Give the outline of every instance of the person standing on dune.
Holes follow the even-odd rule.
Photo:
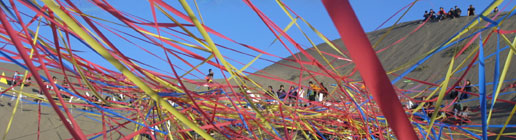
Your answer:
[[[291,85],[288,92],[287,97],[285,97],[285,100],[288,100],[288,105],[291,106],[292,106],[295,101],[298,98],[296,98],[298,93],[296,88],[292,85]]]
[[[298,95],[296,101],[297,102],[304,102],[304,99],[306,99],[305,94],[305,89],[304,91],[303,87],[299,87],[297,90]],[[302,106],[306,105],[303,103],[298,104],[301,106]],[[301,99],[301,101],[298,100]]]
[[[460,18],[461,13],[461,9],[459,8],[457,7],[459,6],[455,6],[454,15],[454,16],[458,18],[459,16]]]
[[[18,71],[15,71],[13,75],[12,82],[11,81],[11,86],[16,86],[18,82],[20,79],[20,75]]]
[[[266,92],[267,95],[272,96],[273,96],[275,92],[274,91],[272,86],[270,85],[269,84],[268,89]]]
[[[467,10],[468,12],[468,16],[474,16],[475,14],[475,9],[471,4]]]
[[[284,88],[284,85],[280,85],[280,86],[276,93],[278,98],[281,100],[281,98],[284,98],[286,94],[286,92]]]
[[[451,19],[453,19],[455,16],[455,12],[453,8],[450,8],[450,9],[447,14],[447,17]]]
[[[431,21],[435,21],[437,17],[436,18],[436,14],[434,10],[432,9],[430,9],[429,16]]]
[[[32,82],[31,77],[27,77],[24,83],[24,86],[28,87],[29,86],[33,83]]]
[[[57,77],[53,76],[52,78],[52,82],[57,85],[58,84]]]
[[[310,80],[309,85],[311,89],[311,93],[308,94],[309,98],[309,100],[310,102],[315,101],[316,101],[316,95],[320,92],[320,88],[311,81]]]
[[[209,68],[208,73],[206,77],[206,85],[205,85],[209,91],[211,88],[210,86],[212,86],[209,84],[213,83],[213,78],[214,74],[211,68],[210,70]]]
[[[315,101],[314,91],[312,87],[313,83],[312,81],[309,81],[307,91],[307,95],[306,95],[309,101],[309,102],[314,101]],[[306,102],[305,107],[309,105],[311,103],[307,103]]]
[[[327,89],[321,81],[320,85],[319,98],[319,102],[322,102],[324,99],[325,96],[326,98],[328,94],[328,90]]]
[[[447,14],[446,13],[443,7],[440,7],[439,11],[438,12],[438,19],[439,21],[445,19]]]
[[[429,11],[425,11],[424,15],[423,16],[424,18],[423,23],[425,20],[426,22],[429,17],[431,15],[427,12]]]

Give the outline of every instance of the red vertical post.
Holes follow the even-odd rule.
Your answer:
[[[406,115],[389,79],[369,41],[356,16],[348,0],[322,0],[323,3],[337,29],[338,30],[342,40],[350,53],[350,56],[355,63],[356,67],[359,71],[369,91],[380,108],[388,123],[398,139],[403,140],[416,140],[418,138],[411,124]]]

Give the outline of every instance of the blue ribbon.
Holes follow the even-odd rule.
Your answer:
[[[480,58],[479,61],[479,84],[480,104],[481,111],[482,125],[482,138],[483,140],[487,140],[487,122],[486,105],[486,101],[485,76],[485,72],[484,53],[482,42],[482,38],[480,33],[479,46],[480,46],[479,53]]]

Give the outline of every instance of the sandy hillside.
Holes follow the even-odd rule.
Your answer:
[[[394,74],[402,74],[408,67],[397,69],[407,63],[411,66],[427,53],[431,50],[438,47],[463,28],[474,17],[462,17],[459,18],[427,23],[411,35],[407,35],[422,24],[419,21],[407,22],[394,26],[393,30],[389,33],[375,49],[378,51],[390,46],[390,47],[379,53],[378,56],[387,72],[395,71],[390,76],[391,80],[395,78]],[[432,56],[413,71],[407,75],[407,77],[438,84],[442,81],[445,75],[452,57],[454,53],[462,48],[469,40],[468,39],[440,52]],[[262,76],[272,77],[298,83],[300,74],[300,66],[291,56],[248,76],[252,79],[261,82],[262,86],[272,85],[276,89],[281,84],[290,85],[279,80],[271,80]],[[496,102],[495,110],[490,124],[496,124],[503,125],[509,114],[513,106],[509,104]],[[353,70],[354,65],[344,60],[336,59],[330,55],[324,55],[339,72],[344,75],[350,74]],[[511,84],[515,84],[516,72],[516,61],[512,60],[506,78],[507,82],[501,87],[506,89],[505,92],[515,92],[516,88],[507,88]],[[486,76],[486,81],[489,83],[493,82],[493,78],[495,57],[491,56],[485,60]],[[497,43],[496,34],[493,34],[484,46],[484,52],[485,56],[491,55],[496,52]],[[464,104],[472,107],[473,115],[472,113],[473,122],[479,125],[480,121],[479,106],[478,100],[472,100]],[[419,85],[418,89],[423,89],[428,86],[417,84],[414,82],[403,79],[395,84],[397,88],[404,89],[411,89]],[[375,44],[388,30],[388,28],[372,32],[367,34],[372,44]],[[478,84],[478,65],[475,64],[464,78],[471,80],[473,84]],[[465,52],[456,59],[454,67],[456,67],[472,52],[472,48],[478,46],[478,38]],[[516,16],[505,20],[501,28],[505,30],[516,30]],[[328,85],[336,82],[334,79],[316,74],[315,79]],[[337,52],[332,49],[326,44],[321,44],[317,46],[321,51],[339,56]],[[325,64],[323,58],[312,47],[306,51],[313,56],[320,62]],[[508,47],[500,55],[500,69],[502,69],[508,54]],[[516,94],[513,93],[499,96],[499,99],[503,99],[512,101],[516,101]],[[335,45],[344,50],[346,49],[340,39],[333,41]],[[308,69],[323,73],[321,69],[314,66],[304,65]],[[487,90],[488,95],[493,94],[493,84],[487,84]],[[306,77],[310,75],[304,71],[303,76],[302,84],[307,85]],[[358,72],[349,78],[355,80],[360,80],[360,76]],[[501,37],[500,44],[501,48],[507,47],[507,43]],[[488,36],[490,30],[482,31],[482,39]],[[300,53],[295,54],[304,61],[308,61],[308,59]],[[453,75],[452,79],[460,77],[464,70]],[[390,45],[405,37],[406,39],[393,46]],[[510,128],[504,132],[516,132],[515,128]],[[490,131],[498,132],[500,128],[489,128]],[[512,40],[515,34],[508,34],[507,37]],[[471,61],[471,57],[467,62],[462,68],[466,67]],[[482,22],[477,26],[484,26],[487,22]],[[510,124],[516,123],[516,120],[513,119]],[[328,69],[332,70],[328,65],[324,65]],[[470,32],[462,37],[472,34]],[[488,99],[488,105],[492,102]],[[415,95],[415,93],[411,93],[410,95]],[[448,98],[445,102],[450,101]]]
[[[427,23],[416,32],[410,35],[403,41],[393,46],[378,54],[379,57],[386,71],[392,71],[405,64],[413,61],[444,42],[450,37],[457,32],[466,24],[474,18],[471,17],[463,17],[456,19],[446,20],[438,22]],[[407,75],[408,77],[434,83],[438,83],[444,76],[452,55],[457,48],[464,46],[465,42],[462,42],[436,54],[414,71]],[[281,84],[289,85],[277,80],[271,80],[256,75],[263,75],[297,83],[299,80],[300,71],[291,67],[300,68],[299,64],[290,56],[286,60],[282,60],[255,73],[248,76],[263,86],[273,85],[275,89]],[[26,103],[23,107],[18,109],[7,139],[36,139],[38,105]],[[47,106],[42,107],[41,126],[41,139],[67,139],[71,137],[53,110]],[[413,22],[408,22],[397,25],[392,30],[374,50],[380,50],[404,37],[409,33],[420,25],[418,21]],[[89,114],[95,118],[87,118],[82,111],[77,110],[72,112],[85,134],[90,134],[94,132],[100,132],[103,127],[91,122],[98,121],[101,117]],[[10,117],[15,102],[11,101],[11,97],[3,96],[0,99],[0,134],[2,137]],[[492,124],[503,124],[512,106],[507,104],[500,103],[494,107],[498,110],[494,113]],[[346,75],[353,71],[353,65],[348,65],[349,61],[341,60],[329,55],[324,55],[331,61],[331,65],[338,67],[337,71]],[[493,82],[493,73],[494,57],[486,58],[486,78],[488,82]],[[496,51],[496,36],[493,36],[484,47],[486,56]],[[471,80],[475,85],[478,81],[478,67],[476,64],[464,78]],[[384,29],[368,33],[369,38],[373,44],[378,41],[381,36],[386,33],[387,29]],[[501,29],[513,30],[516,29],[516,16],[506,20]],[[509,70],[514,70],[507,72],[506,80],[512,80],[516,78],[516,63],[513,61]],[[334,51],[326,44],[322,44],[317,46],[321,51],[335,55],[339,54]],[[316,79],[329,85],[336,82],[330,78],[317,74]],[[417,85],[401,81],[395,84],[399,88],[408,89]],[[312,47],[306,51],[316,58],[320,62],[325,62]],[[21,71],[22,69],[12,64],[2,64],[2,68]],[[457,62],[462,62],[473,49],[469,49],[455,61],[457,66]],[[501,95],[500,98],[513,101],[516,101],[515,94]],[[341,49],[346,50],[340,39],[332,41]],[[503,63],[507,56],[507,49],[500,54],[500,59]],[[478,111],[471,116],[477,124],[480,117]],[[38,88],[33,86],[25,89],[24,92],[30,93],[34,94],[33,90]],[[467,103],[470,106],[474,107],[479,104],[475,100]],[[305,65],[309,69],[321,72],[317,67]],[[349,78],[359,80],[359,74],[357,73]],[[488,85],[487,89],[488,93],[492,93],[492,85]],[[404,68],[399,71],[394,72],[394,74],[400,74],[407,68]],[[489,31],[484,31],[481,37],[486,37]],[[515,128],[511,128],[505,132],[516,132]],[[12,71],[5,71],[7,76],[12,75]],[[308,61],[306,57],[299,55],[303,61]],[[506,42],[500,41],[501,46],[506,46]],[[132,131],[130,126],[129,129],[120,129],[128,132]],[[498,128],[491,128],[490,131],[498,131]],[[512,34],[507,37],[513,39],[515,34]],[[516,89],[512,88],[506,92],[516,91]],[[306,73],[303,73],[303,77],[310,76]],[[308,81],[302,81],[302,84],[307,84]],[[8,85],[1,84],[3,89]],[[473,45],[478,45],[477,39]],[[7,95],[13,95],[12,92],[8,92]],[[516,119],[510,123],[512,124],[516,123]],[[487,23],[484,22],[478,25],[484,25]],[[396,76],[390,75],[393,79]],[[25,99],[32,100],[30,97]],[[419,88],[425,88],[424,85]],[[457,73],[454,77],[458,77]]]

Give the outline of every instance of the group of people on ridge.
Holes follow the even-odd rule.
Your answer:
[[[328,90],[322,81],[320,84],[315,84],[311,81],[309,81],[308,84],[308,89],[304,90],[304,89],[305,88],[301,87],[290,86],[289,90],[285,90],[285,89],[284,85],[280,85],[278,90],[275,91],[272,86],[269,85],[266,94],[272,96],[276,96],[280,99],[282,99],[289,105],[294,105],[298,100],[303,102],[299,104],[304,106],[309,105],[304,103],[303,100],[308,99],[309,102],[312,102],[317,101],[322,102],[328,95]]]
[[[264,94],[271,96],[275,96],[279,99],[284,101],[285,104],[289,105],[293,105],[297,103],[300,105],[306,106],[310,104],[306,104],[305,100],[312,102],[316,101],[321,102],[328,96],[328,90],[324,83],[320,82],[319,84],[309,81],[306,90],[302,87],[296,87],[292,84],[287,91],[284,85],[280,85],[278,89],[274,90],[273,86],[269,85],[267,90]],[[213,81],[213,77],[214,73],[213,73],[212,69],[209,69],[205,79],[206,81],[205,87],[209,90],[214,89]],[[251,90],[244,85],[241,89],[243,93],[245,92],[252,98],[251,101],[255,102],[259,102],[260,95],[252,92]]]
[[[425,11],[424,16],[424,21],[430,20],[431,21],[439,21],[445,19],[451,19],[460,17],[462,13],[462,11],[458,6],[454,6],[454,8],[449,8],[451,9],[447,12],[445,11],[443,7],[440,7],[439,11],[437,11],[437,13],[432,9],[428,10],[430,11]],[[475,9],[472,4],[471,4],[467,10],[467,16],[474,16],[475,14]],[[495,8],[496,13],[498,11],[497,9],[499,8]]]

